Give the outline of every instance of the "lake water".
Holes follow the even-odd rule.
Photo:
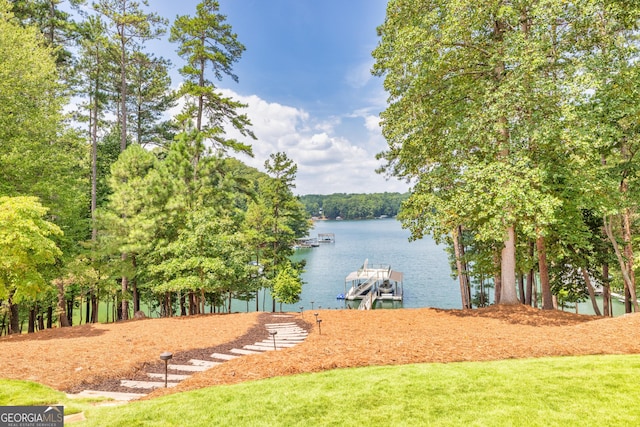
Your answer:
[[[282,309],[286,311],[310,310],[312,300],[314,308],[345,308],[348,303],[354,305],[353,301],[337,300],[337,295],[345,293],[345,278],[349,273],[359,269],[367,258],[370,265],[389,264],[393,270],[404,273],[404,300],[401,306],[405,308],[431,307],[436,308],[462,308],[458,281],[452,277],[449,261],[444,246],[436,244],[430,236],[417,241],[409,241],[409,231],[403,229],[396,219],[382,219],[378,220],[344,221],[316,221],[309,237],[316,237],[320,233],[334,233],[336,243],[321,243],[319,247],[297,250],[293,259],[305,259],[307,263],[302,278],[304,282],[300,302],[292,305],[283,304]],[[269,294],[260,292],[259,308],[270,312],[272,304]],[[238,311],[255,310],[255,301],[248,303],[234,302],[233,309]],[[593,314],[590,302],[580,303],[577,311],[584,314]],[[613,303],[614,315],[624,314],[624,306],[615,299]],[[575,307],[567,307],[566,311],[576,312]],[[601,308],[603,302],[598,300]]]
[[[410,231],[402,229],[400,222],[394,219],[381,219],[377,220],[343,221],[317,221],[309,236],[316,237],[320,233],[334,233],[335,243],[321,243],[319,247],[297,250],[294,259],[306,259],[306,270],[302,277],[304,283],[300,303],[288,306],[283,305],[283,310],[298,311],[301,306],[306,310],[311,309],[311,300],[316,308],[344,308],[346,303],[354,303],[336,299],[337,295],[345,293],[345,278],[349,273],[359,269],[367,258],[370,265],[390,265],[393,270],[404,273],[404,299],[402,307],[409,308],[427,307],[448,308],[461,308],[458,282],[452,278],[447,254],[443,246],[436,245],[429,236],[414,242],[409,241]]]

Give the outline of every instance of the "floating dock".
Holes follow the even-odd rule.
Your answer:
[[[359,309],[367,310],[373,308],[376,300],[389,301],[402,301],[403,297],[403,273],[392,270],[389,265],[370,265],[366,259],[361,268],[356,271],[350,273],[345,279],[345,289],[344,300],[362,300],[359,306]]]

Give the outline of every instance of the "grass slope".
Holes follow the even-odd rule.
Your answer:
[[[626,356],[596,356],[438,364],[427,364],[335,370],[322,373],[282,377],[230,386],[220,386],[172,395],[157,399],[132,403],[121,407],[93,408],[85,412],[88,420],[78,425],[97,426],[202,426],[217,425],[250,426],[286,425],[371,426],[450,426],[470,425],[479,426],[580,426],[640,425],[640,412],[634,408],[640,399],[640,389],[636,385],[640,372],[640,355]]]
[[[65,414],[68,415],[84,411],[90,407],[92,403],[104,400],[100,398],[74,399],[67,398],[65,393],[37,383],[28,381],[10,380],[0,380],[0,406],[44,406],[63,405]]]

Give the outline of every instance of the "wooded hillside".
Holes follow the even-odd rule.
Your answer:
[[[335,219],[339,217],[343,219],[357,219],[378,218],[382,216],[393,217],[397,215],[400,211],[402,202],[408,198],[408,194],[392,193],[352,194],[342,194],[322,195],[305,195],[300,197],[301,202],[303,203],[308,214],[313,217],[325,217],[331,219]]]

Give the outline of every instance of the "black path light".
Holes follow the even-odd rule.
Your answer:
[[[302,305],[300,308],[299,306],[302,319],[304,317],[303,312],[304,308]]]
[[[311,310],[313,310],[314,301],[310,301],[311,306]]]
[[[165,363],[165,388],[167,388],[168,368],[168,361],[173,357],[172,353],[168,352],[164,352],[160,355],[160,359],[164,361]]]
[[[321,334],[321,325],[322,319],[318,319],[317,321],[319,332],[320,336]]]
[[[269,331],[269,333],[273,338],[274,350],[277,350],[276,345],[276,339],[275,337],[277,333],[277,331]]]

